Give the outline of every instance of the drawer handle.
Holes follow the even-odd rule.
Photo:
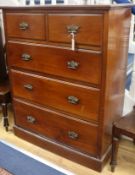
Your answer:
[[[68,96],[68,102],[72,104],[78,104],[80,100],[78,98],[74,96]]]
[[[24,61],[28,61],[32,60],[31,55],[25,53],[21,55],[22,60]]]
[[[30,123],[34,124],[36,120],[35,118],[31,116],[27,116],[27,122]]]
[[[25,22],[23,22],[19,24],[20,31],[21,30],[27,30],[29,28],[29,24]]]
[[[70,69],[74,69],[74,70],[78,68],[79,64],[78,62],[71,60],[73,61],[68,61],[67,63],[67,67]]]
[[[68,33],[72,34],[70,33],[72,33],[76,34],[78,31],[80,27],[81,26],[74,25],[70,25],[68,26],[67,27]]]
[[[71,139],[75,140],[80,136],[78,134],[73,131],[68,131],[68,137]]]
[[[28,90],[33,90],[33,86],[30,84],[26,84],[25,86],[24,84],[24,88]]]

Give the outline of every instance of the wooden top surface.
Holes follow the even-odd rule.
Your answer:
[[[116,8],[116,9],[119,8],[117,9],[122,8],[130,8],[134,6],[135,6],[135,4],[131,4],[131,3],[129,4],[125,3],[127,4],[122,3],[124,4],[108,4],[104,5],[100,4],[99,6],[99,4],[95,5],[81,5],[83,4],[77,5],[61,5],[63,4],[55,5],[38,5],[30,6],[32,5],[22,6],[0,6],[0,9],[6,10],[7,9],[12,10],[17,9],[15,10],[19,9],[17,10],[22,9],[29,9],[34,10],[43,9],[41,10],[46,9],[50,10],[53,9],[66,9],[64,10],[68,9],[66,10],[76,9],[81,10],[79,9],[94,10],[108,10]]]
[[[114,124],[117,128],[122,129],[128,132],[135,134],[135,109],[123,117],[118,121],[117,120]]]

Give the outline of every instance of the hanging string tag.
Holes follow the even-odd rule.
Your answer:
[[[75,37],[78,32],[78,31],[80,27],[77,25],[69,25],[68,27],[67,25],[67,30],[69,34],[70,32],[71,42],[71,50],[75,51],[76,46]]]
[[[75,49],[75,34],[73,33],[71,33],[71,50],[74,51]]]

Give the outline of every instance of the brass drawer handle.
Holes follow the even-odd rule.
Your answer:
[[[70,69],[74,69],[74,70],[78,68],[79,67],[79,63],[75,61],[71,60],[73,61],[68,61],[67,63],[67,67]]]
[[[75,140],[80,136],[78,134],[73,131],[68,131],[68,137],[71,139]]]
[[[25,22],[23,22],[19,24],[20,31],[21,30],[27,30],[29,28],[29,24]]]
[[[33,86],[30,84],[26,84],[25,83],[24,88],[28,90],[33,90]]]
[[[80,27],[81,26],[73,25],[68,25],[67,28],[68,33],[72,34],[70,33],[72,33],[76,34],[78,31]]]
[[[35,118],[31,116],[27,116],[27,122],[30,123],[34,124],[36,120]]]
[[[78,98],[74,96],[68,96],[68,102],[72,104],[78,104],[80,100]]]
[[[28,61],[32,60],[31,55],[25,53],[21,55],[22,60],[24,61]]]

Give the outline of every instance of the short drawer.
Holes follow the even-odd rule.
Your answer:
[[[53,42],[64,43],[71,43],[71,33],[74,33],[75,35],[76,47],[78,47],[82,45],[86,46],[89,45],[97,47],[100,47],[102,44],[103,25],[103,15],[101,14],[91,14],[81,15],[75,14],[70,15],[64,14],[50,14],[48,15],[49,35],[49,41]]]
[[[19,71],[11,70],[11,75],[13,94],[16,97],[24,98],[25,99],[44,105],[60,110],[66,113],[70,113],[75,115],[76,117],[81,118],[85,120],[92,120],[97,121],[98,119],[99,100],[100,92],[98,89],[88,87],[58,80],[40,76],[33,74],[21,72]]]
[[[97,154],[97,127],[94,125],[89,124],[86,122],[71,119],[71,118],[67,116],[60,113],[57,113],[47,109],[24,102],[18,101],[14,101],[15,119],[16,125],[33,132],[38,134],[49,138],[55,140],[53,141],[59,142],[82,151],[85,152],[95,155]]]
[[[45,26],[45,15],[43,14],[24,13],[23,13],[6,13],[6,17],[5,15],[6,20],[6,24],[7,36],[9,37],[13,37],[27,39],[32,39],[45,40],[45,33],[46,35]]]
[[[78,51],[73,52],[73,51],[65,49],[51,48],[39,45],[24,44],[14,43],[8,43],[8,65],[11,66],[22,68],[34,71],[60,76],[80,81],[82,81],[94,84],[99,85],[101,80],[101,56],[99,53]]]

